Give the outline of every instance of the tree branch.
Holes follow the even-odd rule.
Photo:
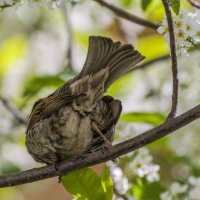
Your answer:
[[[198,8],[196,9],[200,9],[200,3],[196,2],[198,1],[192,0],[188,0],[188,1],[192,6]]]
[[[172,102],[171,110],[168,116],[168,120],[169,118],[173,118],[176,114],[178,102],[178,82],[179,84],[178,75],[177,61],[176,50],[176,46],[174,33],[173,22],[171,13],[170,9],[169,2],[168,0],[162,0],[165,9],[168,25],[169,29],[170,47],[171,57],[172,63],[172,67],[173,85]]]
[[[26,125],[27,121],[26,120],[20,113],[20,112],[13,107],[8,100],[1,96],[0,95],[0,100],[5,107],[13,116],[20,124]]]
[[[140,148],[157,140],[173,132],[195,120],[200,118],[200,104],[181,115],[168,120],[164,123],[135,137],[114,146],[111,150],[104,152],[100,151],[93,153],[85,155],[79,159],[73,159],[61,162],[56,165],[56,170],[54,165],[45,166],[40,168],[36,168],[22,172],[5,175],[0,176],[0,187],[6,187],[38,181],[44,179],[62,175],[66,174],[77,169],[78,169],[90,166],[114,159],[125,154]]]
[[[159,27],[158,24],[154,24],[154,23],[141,18],[137,16],[131,14],[127,12],[108,3],[103,0],[93,0],[97,2],[101,5],[109,9],[113,12],[118,16],[125,19],[135,23],[149,28],[157,30],[156,29]]]

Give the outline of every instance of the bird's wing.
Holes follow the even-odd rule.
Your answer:
[[[108,140],[112,143],[112,140],[113,142],[115,132],[114,127],[118,120],[122,110],[122,106],[120,101],[115,99],[110,96],[104,96],[102,100],[98,102],[98,106],[94,111],[92,116],[92,120],[96,122],[96,124],[99,129]],[[88,150],[91,152],[96,151],[100,149],[105,145],[105,141],[99,135],[94,133],[90,149]]]
[[[53,94],[45,98],[41,99],[38,100],[34,105],[28,121],[28,126],[27,130],[29,129],[35,124],[41,120],[43,120],[49,117],[54,113],[64,106],[68,105],[70,103],[75,99],[83,95],[72,95],[69,93],[53,93]]]

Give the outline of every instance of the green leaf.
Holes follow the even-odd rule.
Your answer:
[[[131,73],[129,73],[121,77],[110,86],[107,91],[106,95],[115,96],[117,98],[119,98],[127,94],[129,94],[130,90],[132,89],[132,85],[134,82],[134,75]],[[123,86],[126,85],[126,87]]]
[[[120,0],[120,4],[123,6],[129,8],[127,7],[131,6],[132,2],[132,0]]]
[[[140,199],[159,199],[160,194],[163,192],[164,192],[164,188],[161,186],[160,182],[159,182],[155,181],[157,182],[148,183],[144,184],[142,188],[141,189],[143,192],[142,198]]]
[[[77,74],[71,70],[66,70],[56,75],[37,76],[33,76],[30,80],[29,78],[25,84],[25,87],[23,91],[23,96],[25,97],[26,101],[32,97],[33,97],[38,94],[39,91],[45,88],[52,88],[54,89],[59,87],[72,78]]]
[[[170,0],[171,4],[171,6],[175,14],[178,15],[180,10],[180,0]]]
[[[80,2],[80,0],[70,0],[71,5],[74,6]]]
[[[146,18],[148,18],[148,20],[153,21],[161,21],[163,19],[164,9],[163,5],[161,0],[152,0],[150,4],[149,4],[147,9],[145,11]]]
[[[20,169],[15,163],[5,160],[1,160],[0,166],[0,170],[1,174],[6,174],[10,173],[19,172],[20,170]]]
[[[151,3],[152,0],[141,0],[142,9],[145,11],[150,3]]]
[[[133,184],[131,189],[129,191],[130,194],[134,195],[134,197],[136,197],[138,199],[143,199],[141,198],[143,193],[143,192],[141,187],[137,184]]]
[[[24,91],[23,92],[23,96],[27,98],[33,97],[35,95],[42,89],[46,87],[52,87],[50,86],[57,87],[58,87],[64,84],[64,80],[58,76],[44,76],[40,77],[34,77],[28,81],[27,82],[25,85]]]
[[[139,38],[137,41],[136,45],[137,49],[141,54],[145,55],[146,59],[145,59],[146,61],[150,59],[156,58],[156,57],[164,55],[168,53],[169,51],[169,47],[165,40],[164,42],[163,36],[162,36],[158,34],[152,34],[150,35],[144,36]]]
[[[113,196],[113,182],[110,175],[109,171],[106,165],[105,165],[101,175],[101,181],[103,189],[105,193],[105,200],[112,200]]]
[[[103,185],[102,187],[102,182],[99,176],[90,168],[85,168],[83,169],[82,169],[71,172],[65,176],[62,177],[62,183],[67,191],[72,194],[75,199],[76,197],[76,200],[99,200],[106,199],[105,196],[106,196],[104,190]]]
[[[9,37],[1,42],[0,45],[0,81],[9,68],[17,66],[14,63],[18,60],[24,57],[27,45],[26,42],[26,38],[22,35],[16,35]]]
[[[154,113],[138,112],[134,112],[130,113],[126,113],[122,115],[121,115],[120,119],[126,122],[133,122],[146,123],[150,124],[154,126],[161,124],[165,119],[165,116],[159,113]]]

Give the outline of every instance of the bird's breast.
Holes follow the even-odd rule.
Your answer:
[[[51,131],[50,136],[53,140],[54,135],[56,135],[57,139],[52,142],[52,144],[58,153],[60,153],[70,157],[78,156],[87,151],[90,145],[92,139],[91,120],[89,116],[85,115],[84,117],[80,115],[77,111],[73,110],[71,106],[65,106],[56,113],[50,117],[52,118],[51,122]]]
[[[82,116],[76,111],[75,111],[69,106],[65,106],[56,113],[55,113],[50,117],[37,123],[28,131],[26,143],[28,150],[33,156],[37,161],[48,163],[54,163],[58,160],[57,155],[63,155],[63,157],[72,157],[79,156],[85,152],[90,148],[93,136],[91,126],[91,120],[88,115]],[[46,158],[50,156],[50,159]]]

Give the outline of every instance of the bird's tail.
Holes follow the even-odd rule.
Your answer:
[[[80,73],[79,78],[81,78],[88,75],[95,74],[100,71],[107,68],[108,70],[108,76],[105,81],[104,86],[104,90],[107,90],[110,85],[120,77],[122,76],[133,69],[135,65],[144,59],[145,57],[141,55],[138,51],[134,50],[134,47],[130,44],[122,44],[119,42],[113,42],[111,39],[103,37],[97,36],[91,36],[89,39],[89,47],[87,57],[83,68],[81,72]]]

